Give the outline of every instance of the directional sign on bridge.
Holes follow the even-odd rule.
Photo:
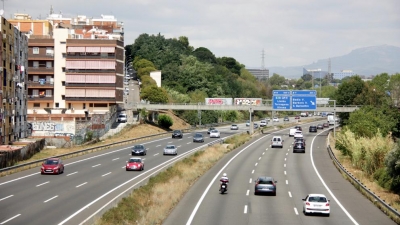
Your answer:
[[[291,97],[289,96],[273,96],[272,103],[273,101],[273,109],[280,110],[290,110],[290,103]]]
[[[317,107],[316,100],[316,96],[292,96],[292,110],[316,110],[316,105]]]

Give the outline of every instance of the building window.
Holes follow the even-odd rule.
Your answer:
[[[36,108],[40,108],[40,103],[35,103],[32,105]]]
[[[62,53],[62,58],[66,58],[66,53]]]
[[[86,103],[83,103],[83,109],[86,109]]]
[[[66,44],[66,42],[64,41],[60,41],[60,44]]]
[[[62,86],[65,86],[65,81],[62,81]]]
[[[72,103],[68,103],[68,109],[72,109]]]
[[[39,66],[39,61],[33,61],[33,66],[34,68],[38,68]]]
[[[52,62],[50,61],[46,61],[46,68],[52,68]]]
[[[58,108],[59,108],[59,103],[55,103],[55,107]]]
[[[62,100],[65,100],[65,95],[60,96],[62,97]]]
[[[33,54],[39,54],[39,47],[33,47]]]
[[[62,72],[65,72],[66,70],[66,68],[64,67],[62,67]]]
[[[53,48],[48,47],[47,49],[46,47],[46,55],[49,56],[53,56],[54,55],[54,51]]]
[[[51,107],[50,106],[50,103],[47,103],[47,108]]]

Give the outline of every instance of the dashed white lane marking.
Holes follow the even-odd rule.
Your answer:
[[[266,148],[266,152],[268,149],[269,148]]]
[[[78,173],[77,171],[72,173],[65,175],[68,176]]]
[[[131,156],[131,152],[130,154],[127,155]]]
[[[101,165],[102,164],[98,164],[91,167],[96,167]]]
[[[17,217],[18,217],[22,214],[17,214],[17,215],[10,218],[0,223],[2,225],[16,218]]]
[[[250,178],[249,183],[252,183],[252,178]]]
[[[264,152],[261,154],[264,155],[266,153]]]
[[[252,170],[252,174],[254,174],[254,172],[256,171]]]
[[[247,214],[247,205],[245,205],[244,210],[244,214]]]
[[[291,192],[289,191],[288,193],[290,198],[292,198]]]
[[[261,157],[259,157],[259,160],[261,160]]]
[[[15,195],[10,195],[1,199],[0,200],[1,201],[2,201],[9,198],[14,196]]]
[[[297,209],[298,208],[294,208],[295,214],[298,215],[299,215]]]
[[[86,182],[85,182],[81,184],[76,186],[76,188],[80,187],[88,183]]]
[[[178,146],[176,147],[179,148],[182,146],[180,145]]]
[[[287,159],[288,158],[283,159],[286,161]]]
[[[188,142],[187,144],[192,144],[192,142]]]
[[[162,145],[158,145],[155,147],[160,147]]]
[[[286,184],[288,184],[288,180],[286,180]]]
[[[44,201],[44,203],[46,203],[58,197],[58,196],[59,195],[55,196],[49,199]]]
[[[123,168],[123,169],[127,167],[125,166],[121,168]]]
[[[286,171],[284,171],[285,176],[286,175]]]
[[[247,190],[246,195],[247,197],[249,195],[249,191],[251,190]]]
[[[112,159],[112,161],[118,160],[120,158],[114,158],[116,159]]]
[[[36,185],[36,187],[42,186],[43,185],[49,183],[49,181]]]
[[[169,142],[167,143],[170,144],[173,142],[171,141]]]
[[[153,155],[156,156],[160,153],[156,153],[156,154]]]
[[[259,165],[257,164],[259,163],[255,163],[255,166]]]
[[[103,174],[102,177],[106,176],[112,173],[110,171],[109,173]]]
[[[285,154],[288,155],[288,153]]]
[[[286,164],[284,164],[284,167],[286,167]]]

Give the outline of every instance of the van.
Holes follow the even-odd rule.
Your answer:
[[[281,136],[274,136],[271,141],[271,148],[278,147],[283,148],[283,142],[284,142]]]
[[[334,115],[328,115],[327,120],[329,121],[326,121],[330,124],[328,125],[335,125],[335,119]]]

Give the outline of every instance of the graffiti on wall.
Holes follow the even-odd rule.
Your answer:
[[[39,122],[37,121],[33,122],[31,122],[32,131],[37,132],[35,133],[46,132],[66,133],[69,133],[74,134],[75,132],[75,128],[74,123],[68,122],[61,122],[41,121]]]
[[[54,131],[56,126],[57,125],[53,122],[34,122],[33,121],[32,126],[33,131]]]
[[[260,106],[262,103],[262,99],[260,98],[235,98],[234,101],[235,101],[235,105],[243,105],[256,106]]]

